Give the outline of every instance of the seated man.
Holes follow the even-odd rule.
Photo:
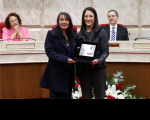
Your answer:
[[[110,10],[107,15],[108,16],[109,24],[110,25],[102,26],[100,27],[104,29],[105,29],[106,33],[107,31],[108,39],[111,41],[116,41],[120,40],[123,41],[127,41],[129,40],[128,35],[128,33],[127,28],[124,27],[117,24],[117,21],[119,18],[118,12],[115,10]]]

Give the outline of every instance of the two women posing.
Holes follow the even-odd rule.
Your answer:
[[[103,29],[99,28],[98,19],[97,14],[94,8],[88,7],[84,9],[82,16],[82,22],[81,29],[76,36],[75,32],[72,28],[73,24],[70,15],[67,13],[63,12],[58,15],[57,22],[57,27],[53,30],[48,31],[47,36],[45,42],[45,50],[49,60],[43,75],[39,86],[43,88],[51,89],[50,90],[50,99],[62,98],[67,99],[71,99],[72,88],[76,89],[75,88],[75,79],[74,72],[75,74],[74,63],[76,62],[71,59],[75,57],[75,52],[78,51],[81,41],[94,42],[98,43],[98,48],[96,52],[96,59],[89,63],[77,63],[76,69],[77,77],[76,75],[76,80],[81,83],[81,87],[82,91],[83,99],[91,99],[92,97],[92,85],[94,88],[95,99],[104,99],[105,95],[106,79],[106,65],[107,67],[105,60],[109,54],[108,39],[106,32]]]

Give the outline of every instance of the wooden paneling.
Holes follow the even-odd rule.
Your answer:
[[[46,89],[42,88],[42,98],[49,98],[50,97],[50,93],[49,89]],[[47,63],[43,64],[42,65],[42,76],[46,67]]]
[[[117,71],[121,71],[123,72],[124,80],[124,81],[120,83],[125,86],[129,85],[129,84],[133,86],[134,85],[136,85],[136,88],[134,90],[130,90],[132,95],[135,94],[136,94],[137,99],[139,97],[145,97],[146,99],[150,99],[150,91],[149,93],[150,89],[150,63],[107,63],[108,67],[106,68],[107,72],[107,77],[108,75],[107,79],[108,78],[110,74],[114,74],[115,73],[116,75]]]
[[[39,87],[39,84],[43,73],[43,69],[45,65],[43,64],[38,63],[36,64],[13,64],[1,65],[1,98],[8,99],[27,99],[25,98],[31,99],[38,98],[42,98],[43,95],[42,94],[44,90],[44,98],[49,97],[49,95],[47,91],[49,91],[50,90],[46,90]]]

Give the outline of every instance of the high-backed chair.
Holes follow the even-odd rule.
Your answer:
[[[100,24],[99,27],[101,26],[110,25],[108,23],[106,24]],[[123,26],[123,24],[119,24],[117,25]]]
[[[77,26],[75,25],[73,25],[72,29],[76,31],[76,35],[77,33]],[[52,30],[56,28],[57,25],[53,25],[52,28]]]
[[[5,26],[5,22],[0,22],[0,39],[2,39],[2,35],[3,31],[2,30]]]

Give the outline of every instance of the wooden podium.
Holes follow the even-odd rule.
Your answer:
[[[39,84],[44,71],[47,64],[48,59],[46,55],[45,54],[44,46],[44,42],[2,42],[0,44],[1,51],[0,49],[0,99],[45,99],[49,98],[49,94],[50,94],[48,89],[44,89],[39,87]]]
[[[0,99],[45,99],[49,98],[50,93],[48,89],[43,89],[39,87],[39,84],[44,71],[48,61],[48,59],[45,53],[44,46],[44,41],[38,42],[1,42],[0,45]],[[150,100],[150,95],[149,93],[150,89],[149,85],[150,83],[149,79],[150,67],[150,41],[134,41],[129,41],[109,42],[109,55],[106,60],[107,64],[107,79],[110,74],[116,74],[118,70],[123,72],[124,80],[121,84],[124,86],[131,85],[136,85],[136,88],[134,90],[130,90],[132,94],[136,94],[136,97],[144,97]]]

